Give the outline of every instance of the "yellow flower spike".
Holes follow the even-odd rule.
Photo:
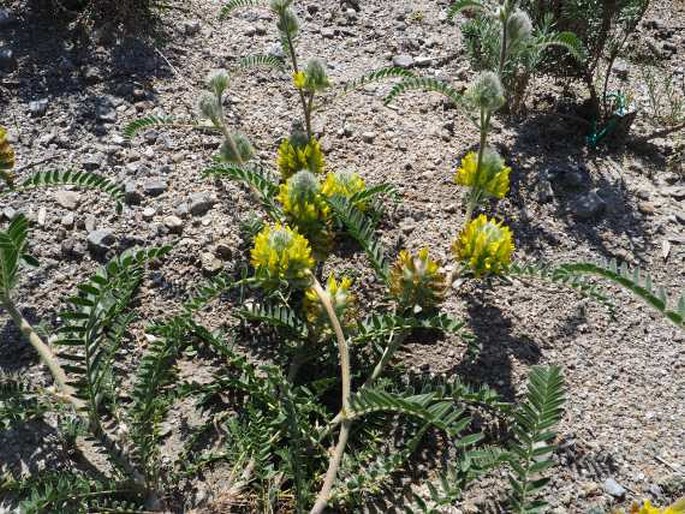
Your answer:
[[[321,186],[317,177],[311,172],[307,170],[301,170],[288,179],[285,183],[281,184],[277,200],[283,205],[284,211],[290,223],[298,228],[298,231],[310,241],[316,260],[322,260],[330,252],[333,236],[331,225],[330,209],[321,196]]]
[[[284,181],[300,170],[306,169],[316,174],[323,173],[325,165],[323,154],[319,143],[315,138],[311,138],[307,143],[302,146],[293,145],[290,139],[284,140],[279,147],[277,158],[277,165]]]
[[[304,89],[306,84],[306,75],[304,71],[293,72],[292,77],[294,86],[298,89]]]
[[[7,132],[4,127],[0,126],[0,179],[4,180],[10,188],[14,186],[14,175],[11,171],[15,164],[15,153],[12,147],[7,140]]]
[[[366,190],[366,185],[364,180],[356,173],[348,171],[340,171],[336,172],[330,172],[327,174],[322,187],[322,194],[330,198],[338,195],[349,199],[355,194]],[[366,202],[357,202],[356,207],[362,211],[366,208]]]
[[[350,326],[353,324],[355,315],[355,296],[350,290],[353,281],[349,277],[344,277],[338,282],[332,274],[328,279],[325,290],[329,296],[334,309],[343,326]],[[311,287],[305,293],[303,304],[303,308],[307,322],[316,332],[330,331],[330,321],[326,312],[322,305],[318,296]]]
[[[473,188],[479,189],[490,196],[498,198],[503,198],[509,190],[511,168],[504,165],[504,162],[498,154],[492,149],[486,149],[483,154],[480,172],[478,169],[478,154],[475,152],[470,152],[461,160],[461,166],[456,170],[455,180],[457,184]]]
[[[444,274],[439,272],[440,264],[430,258],[428,248],[424,247],[415,256],[405,249],[401,251],[390,272],[390,293],[401,306],[419,311],[430,311],[439,305],[444,298],[446,286],[446,278]]]
[[[502,274],[508,269],[514,249],[512,230],[493,219],[489,219],[483,214],[468,223],[454,242],[452,248],[457,260],[467,264],[477,278],[487,274]]]
[[[309,273],[315,262],[311,255],[312,251],[309,242],[295,230],[277,223],[277,224],[265,226],[255,238],[254,246],[251,252],[251,262],[255,269],[255,275],[269,285],[283,281],[288,281],[293,287],[302,287],[309,283]]]

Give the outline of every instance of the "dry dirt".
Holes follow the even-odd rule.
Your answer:
[[[8,127],[17,155],[19,177],[44,167],[83,167],[136,185],[139,198],[117,216],[110,202],[97,193],[78,193],[79,207],[71,210],[57,203],[58,190],[0,197],[0,218],[21,210],[35,220],[30,248],[42,265],[27,273],[20,286],[19,306],[32,321],[52,326],[65,297],[107,257],[128,247],[175,243],[170,256],[147,284],[141,300],[147,319],[170,313],[203,276],[201,254],[214,259],[217,245],[229,247],[233,254],[222,265],[229,268],[246,254],[237,224],[255,208],[251,196],[237,185],[206,180],[199,175],[219,146],[216,137],[183,131],[151,131],[129,143],[120,136],[124,125],[153,111],[185,118],[195,116],[197,96],[209,71],[231,66],[240,55],[271,50],[279,44],[273,17],[261,10],[245,10],[225,22],[218,19],[219,2],[186,1],[187,11],[166,11],[157,37],[117,36],[105,25],[86,46],[73,43],[64,30],[23,2],[6,2],[15,22],[0,26],[0,46],[14,50],[19,69],[0,75],[0,123]],[[611,478],[626,489],[626,501],[650,496],[662,502],[682,492],[685,464],[685,335],[628,294],[607,288],[617,308],[613,319],[606,307],[555,286],[530,284],[454,293],[445,307],[450,314],[467,319],[483,348],[474,363],[465,358],[462,343],[450,339],[406,345],[403,356],[412,367],[462,375],[469,380],[488,383],[509,400],[521,394],[527,370],[534,364],[561,364],[568,388],[567,410],[559,431],[562,442],[548,495],[552,513],[578,513],[617,504],[604,485]],[[511,193],[493,208],[516,232],[517,259],[540,259],[553,263],[614,257],[650,271],[657,282],[676,295],[685,286],[685,247],[682,164],[665,165],[677,146],[677,137],[658,139],[640,152],[625,146],[587,150],[581,127],[554,114],[563,105],[583,102],[583,86],[550,76],[536,80],[525,117],[496,119],[493,141],[513,168]],[[332,169],[355,169],[370,183],[394,183],[403,198],[381,234],[386,246],[429,247],[439,258],[449,259],[449,245],[464,218],[461,192],[452,180],[456,161],[478,141],[467,120],[437,96],[412,92],[386,108],[381,99],[390,86],[381,83],[344,96],[330,92],[314,120]],[[296,2],[304,24],[298,50],[302,59],[316,55],[327,61],[332,82],[338,86],[366,72],[391,64],[393,57],[405,53],[414,57],[415,71],[465,86],[472,76],[458,28],[444,21],[445,1],[399,1],[362,0],[359,14],[332,0]],[[298,112],[289,77],[272,71],[238,76],[230,87],[230,120],[252,140],[262,161],[273,162],[277,145]],[[654,1],[638,35],[660,48],[667,44],[677,49],[662,56],[660,63],[682,81],[685,73],[685,5],[680,1]],[[60,452],[35,444],[51,439],[38,431],[0,434],[0,461],[16,467],[21,460],[34,469],[60,465]],[[0,370],[28,372],[38,382],[49,383],[33,352],[0,312]],[[87,235],[95,229],[111,229],[115,241],[106,255],[98,257],[87,248]],[[576,201],[595,190],[604,202],[604,211],[582,220],[573,209]],[[218,305],[204,316],[216,327],[227,321],[229,305]],[[211,206],[202,216],[187,212],[197,193],[205,194]],[[489,482],[459,508],[488,503]],[[164,220],[174,214],[183,220],[182,235],[170,234]],[[627,80],[640,95],[640,70],[631,64]],[[31,115],[30,102],[47,99],[46,112]],[[552,193],[545,196],[546,178],[551,177]],[[636,131],[650,130],[643,118]],[[134,343],[144,348],[145,339],[138,335]]]

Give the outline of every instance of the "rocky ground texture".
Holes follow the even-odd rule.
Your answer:
[[[78,42],[35,7],[16,1],[0,8],[0,124],[7,126],[16,152],[19,179],[38,169],[71,168],[96,171],[126,184],[126,207],[120,216],[103,194],[66,189],[44,190],[0,197],[0,221],[6,222],[22,211],[34,221],[30,249],[41,265],[26,274],[20,285],[19,306],[32,321],[52,327],[65,298],[106,259],[127,248],[174,243],[170,257],[152,274],[142,294],[143,316],[149,319],[171,312],[200,280],[244,259],[247,242],[241,239],[239,224],[256,208],[250,194],[235,184],[206,180],[200,175],[221,143],[215,136],[181,130],[150,130],[130,141],[121,136],[124,125],[144,115],[156,113],[191,119],[205,76],[215,68],[230,68],[241,55],[279,52],[274,18],[267,11],[245,10],[225,22],[218,19],[219,2],[190,0],[186,10],[163,12],[158,34],[120,36],[108,25],[96,27],[88,43]],[[462,344],[449,338],[428,344],[408,343],[402,358],[418,369],[460,374],[469,380],[487,382],[511,400],[520,393],[531,364],[561,364],[569,392],[554,476],[547,493],[552,513],[583,512],[649,496],[662,502],[685,491],[685,335],[631,296],[608,288],[617,308],[613,319],[606,307],[551,286],[501,286],[484,294],[476,290],[448,300],[447,311],[467,319],[483,348],[475,361],[466,360]],[[447,1],[361,1],[360,12],[337,0],[297,1],[304,27],[298,49],[303,59],[314,55],[326,59],[335,86],[314,119],[331,169],[357,170],[369,183],[390,182],[398,188],[402,201],[391,213],[382,235],[387,246],[429,247],[447,261],[450,243],[462,221],[464,204],[453,178],[455,164],[478,140],[466,119],[436,95],[409,93],[387,108],[382,103],[388,84],[371,85],[343,97],[339,85],[364,73],[393,63],[464,87],[473,76],[457,28],[446,21]],[[617,147],[588,151],[580,127],[554,113],[563,102],[582,103],[583,87],[566,79],[542,76],[534,85],[527,114],[519,119],[497,118],[493,139],[513,168],[511,193],[495,209],[516,233],[517,258],[560,262],[613,257],[651,271],[655,281],[676,294],[685,287],[685,184],[682,161],[675,158],[678,138],[656,139],[646,148]],[[273,163],[278,142],[287,134],[298,107],[287,74],[260,72],[237,76],[230,87],[229,120],[252,139],[261,160]],[[658,53],[660,62],[682,82],[685,71],[685,6],[681,2],[655,1],[638,32],[640,42]],[[59,465],[60,454],[49,446],[49,426],[45,433],[17,431],[0,436],[0,463],[37,469]],[[28,373],[39,383],[50,382],[34,354],[7,317],[0,313],[0,370]],[[482,512],[500,477],[491,477],[458,508],[464,512]],[[628,58],[619,65],[616,80],[624,79],[644,99],[640,70]],[[230,316],[218,307],[207,314],[207,322],[218,327]],[[217,491],[217,484],[207,484],[205,500]],[[650,130],[643,118],[634,130]],[[147,343],[141,333],[136,342],[142,350]]]

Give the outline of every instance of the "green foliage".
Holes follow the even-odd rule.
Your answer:
[[[246,56],[239,59],[236,67],[239,71],[244,72],[257,68],[272,68],[281,71],[285,70],[285,68],[283,60],[275,56],[264,54],[255,54]]]
[[[42,514],[56,512],[75,514],[86,514],[94,512],[106,512],[126,514],[143,513],[144,498],[133,491],[131,484],[104,479],[93,479],[74,472],[53,472],[46,472],[17,481],[13,481],[0,488],[0,494],[5,489],[8,494],[22,498],[18,505],[19,511],[25,514]]]
[[[512,277],[527,277],[539,279],[552,282],[573,289],[582,295],[591,298],[608,307],[613,310],[613,306],[610,300],[602,291],[600,287],[579,274],[572,272],[566,265],[558,266],[554,266],[541,263],[529,262],[524,264],[514,263],[509,270],[508,275]]]
[[[35,265],[35,260],[26,254],[26,250],[28,233],[28,221],[26,217],[22,215],[18,215],[9,225],[6,231],[0,231],[0,303],[9,302],[10,300],[12,291],[16,285],[19,277],[19,269],[21,261],[23,260]]]
[[[529,376],[528,389],[525,401],[519,405],[514,414],[514,422],[510,447],[511,456],[508,462],[511,468],[510,483],[512,489],[511,504],[512,511],[518,513],[528,513],[539,512],[546,506],[543,501],[534,498],[550,479],[540,475],[554,465],[551,456],[555,447],[552,442],[555,437],[554,428],[563,416],[564,386],[560,367],[533,367]]]
[[[101,407],[112,387],[112,369],[121,340],[127,325],[133,320],[128,309],[133,296],[141,281],[145,263],[162,256],[170,250],[169,246],[125,254],[112,260],[86,282],[78,286],[78,294],[69,299],[70,309],[60,314],[64,323],[58,331],[59,335],[55,344],[65,347],[62,357],[71,364],[66,368],[72,376],[78,396],[87,402],[89,419],[93,425],[99,425]]]
[[[252,7],[265,5],[267,0],[230,0],[224,4],[220,11],[220,18],[225,18],[229,16],[236,10],[240,8]]]
[[[293,333],[301,339],[306,339],[308,336],[308,330],[305,323],[290,307],[281,305],[273,304],[265,301],[260,303],[254,302],[246,303],[244,307],[237,312],[237,315],[248,320],[264,323]]]
[[[413,90],[421,90],[429,92],[438,92],[445,96],[455,104],[460,105],[463,100],[463,95],[447,83],[428,77],[415,77],[404,80],[393,86],[391,90],[384,98],[384,104],[389,105],[397,96]]]
[[[360,88],[366,85],[390,78],[399,78],[408,79],[414,77],[414,73],[406,69],[395,67],[386,67],[365,74],[345,84],[343,89],[343,93],[347,93]]]
[[[43,413],[47,412],[51,409],[49,404],[41,393],[29,384],[27,380],[4,372],[0,372],[0,429],[6,430],[16,425],[25,423],[30,420],[41,417]]]
[[[585,58],[585,52],[581,40],[571,31],[557,31],[552,16],[543,16],[538,20],[537,27],[533,27],[526,11],[519,8],[517,1],[508,1],[500,6],[500,2],[482,2],[458,1],[451,6],[447,14],[450,19],[463,10],[474,11],[473,16],[462,24],[461,28],[472,65],[477,71],[488,70],[497,71],[504,86],[509,110],[515,113],[522,110],[530,80],[543,63],[548,47],[558,47],[564,49],[573,57],[582,62]]]
[[[278,187],[274,182],[269,179],[263,171],[256,167],[243,167],[235,165],[223,164],[217,164],[204,170],[202,175],[220,178],[226,178],[244,183],[256,193],[262,205],[269,214],[275,221],[279,221],[284,217],[280,206],[276,203],[275,199],[278,194]]]
[[[572,276],[595,275],[609,280],[625,288],[642,299],[649,305],[665,316],[668,320],[681,328],[685,328],[685,295],[681,295],[674,305],[669,301],[664,288],[660,286],[655,288],[650,275],[646,274],[636,267],[631,269],[626,263],[619,265],[614,259],[605,264],[597,264],[584,262],[565,264],[558,268]]]
[[[17,186],[16,190],[20,191],[40,187],[51,187],[67,185],[72,185],[86,189],[96,189],[112,197],[116,202],[117,208],[117,212],[121,212],[123,208],[124,191],[122,185],[95,173],[70,170],[49,170],[51,171],[37,172],[33,174]]]
[[[124,137],[130,140],[134,138],[141,131],[156,127],[161,127],[176,126],[175,119],[169,116],[149,115],[129,123],[123,130]]]
[[[344,226],[347,231],[360,245],[364,250],[373,267],[380,277],[387,283],[388,277],[388,260],[382,245],[376,239],[373,225],[370,220],[349,201],[341,197],[338,196],[328,199],[328,202],[334,212],[336,217]]]

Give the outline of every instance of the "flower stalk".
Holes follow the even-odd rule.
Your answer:
[[[321,490],[312,509],[310,514],[320,514],[326,508],[349,437],[352,421],[348,416],[351,412],[350,402],[351,398],[351,374],[348,345],[340,322],[330,298],[317,279],[311,274],[312,288],[318,296],[321,303],[327,313],[334,330],[338,344],[342,383],[342,396],[341,401],[342,407],[339,415],[341,419],[341,427],[337,444],[331,457]]]

